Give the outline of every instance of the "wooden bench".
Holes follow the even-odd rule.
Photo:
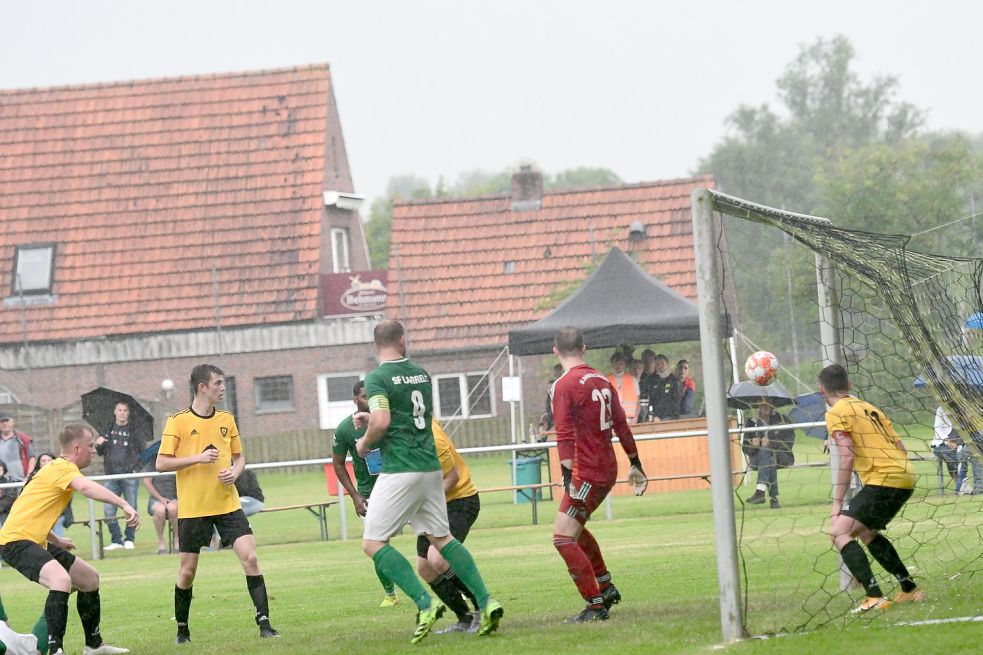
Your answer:
[[[265,507],[257,514],[302,509],[307,510],[319,523],[322,541],[328,541],[327,512],[328,508],[338,503],[337,499],[312,503],[307,503],[291,505],[271,507]]]
[[[98,559],[103,559],[105,550],[104,529],[105,525],[110,521],[115,520],[119,521],[123,524],[121,528],[125,530],[125,520],[120,517],[112,518],[100,517],[95,519],[99,542]],[[168,550],[169,554],[173,552],[174,541],[170,521],[166,521]],[[86,519],[79,521],[72,523],[82,525],[88,528],[90,525],[90,519]]]

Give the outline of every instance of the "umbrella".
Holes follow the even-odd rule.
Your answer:
[[[149,463],[152,460],[156,460],[161,444],[161,440],[157,440],[142,450],[139,454],[140,462],[145,465]]]
[[[963,355],[953,355],[946,358],[954,373],[953,382],[974,389],[983,389],[983,357]],[[925,375],[918,375],[914,382],[915,388],[922,388],[928,385]],[[940,372],[943,376],[949,374],[944,370]]]
[[[762,386],[749,381],[743,381],[733,385],[728,391],[727,403],[730,408],[745,410],[753,409],[758,403],[765,402],[776,408],[793,404],[794,400],[789,392],[778,382],[774,382],[768,385]]]
[[[968,329],[974,329],[983,330],[983,312],[979,312],[971,315],[964,323],[964,327]]]
[[[114,411],[117,404],[124,401],[130,408],[129,423],[132,427],[134,435],[142,444],[151,439],[154,433],[154,421],[152,415],[138,402],[130,395],[103,387],[100,387],[81,396],[82,401],[83,419],[101,433],[108,430],[115,422],[115,416]]]
[[[794,423],[816,422],[824,419],[826,411],[826,402],[820,393],[815,392],[795,397],[795,408],[791,410],[790,417]],[[823,426],[802,429],[804,433],[811,437],[823,439],[827,438],[827,429]]]

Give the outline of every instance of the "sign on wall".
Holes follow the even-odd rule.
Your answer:
[[[321,275],[322,316],[327,317],[362,315],[375,315],[383,313],[387,300],[387,270],[375,270]]]

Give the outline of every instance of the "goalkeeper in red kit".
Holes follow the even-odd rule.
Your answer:
[[[647,487],[647,481],[638,457],[635,443],[617,394],[605,376],[584,362],[585,345],[581,333],[576,328],[568,327],[560,330],[555,339],[554,351],[565,371],[553,385],[550,392],[557,437],[557,446],[564,485],[564,494],[555,519],[553,539],[555,547],[567,565],[570,575],[587,604],[586,608],[569,622],[579,623],[608,619],[608,609],[622,599],[613,583],[594,536],[585,527],[587,520],[611,490],[617,478],[617,463],[611,439],[613,428],[631,465],[628,481],[634,488],[635,495],[642,495]]]

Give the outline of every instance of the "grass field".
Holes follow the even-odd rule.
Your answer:
[[[347,506],[350,540],[319,542],[316,522],[299,510],[252,517],[260,549],[260,560],[271,596],[271,617],[283,638],[259,643],[243,576],[232,552],[202,553],[190,620],[194,643],[181,649],[188,652],[377,653],[405,652],[413,648],[439,653],[517,653],[560,652],[628,653],[708,653],[721,642],[712,514],[709,491],[613,498],[613,521],[599,509],[592,527],[624,599],[606,623],[582,626],[563,625],[563,620],[581,610],[582,603],[551,543],[552,502],[541,503],[541,525],[530,525],[530,506],[512,504],[508,493],[486,494],[478,524],[467,541],[492,592],[507,608],[500,632],[486,639],[468,635],[433,635],[415,648],[409,644],[415,612],[407,598],[396,608],[377,609],[382,595],[369,560],[360,552],[360,522]],[[734,653],[815,653],[847,648],[859,652],[979,653],[983,625],[977,622],[909,626],[901,622],[979,615],[983,584],[973,572],[980,567],[983,508],[975,497],[937,499],[926,492],[935,484],[927,463],[919,465],[926,488],[890,533],[903,557],[912,560],[930,599],[920,605],[895,607],[875,618],[844,618],[852,600],[836,591],[836,560],[822,531],[828,515],[828,469],[782,471],[783,509],[738,508],[747,581],[749,630],[759,634],[804,622],[816,627],[782,638],[748,641],[726,647]],[[116,551],[95,564],[102,574],[103,632],[107,640],[141,653],[174,653],[173,588],[177,556],[157,556],[149,518],[145,516],[136,551]],[[14,628],[27,631],[42,608],[46,592],[7,567],[0,570],[0,589]],[[291,474],[264,473],[261,478],[268,503],[281,505],[327,497],[322,473],[310,471]],[[510,470],[503,457],[481,457],[468,460],[479,488],[508,484]],[[81,628],[73,609],[66,638],[67,653],[81,652]],[[87,559],[88,533],[78,525],[68,531]],[[415,556],[413,536],[396,537],[392,544],[409,557]],[[798,461],[820,456],[816,442],[805,442]],[[338,511],[333,507],[329,516],[332,539],[337,539]],[[76,502],[76,516],[85,515],[85,503]]]

